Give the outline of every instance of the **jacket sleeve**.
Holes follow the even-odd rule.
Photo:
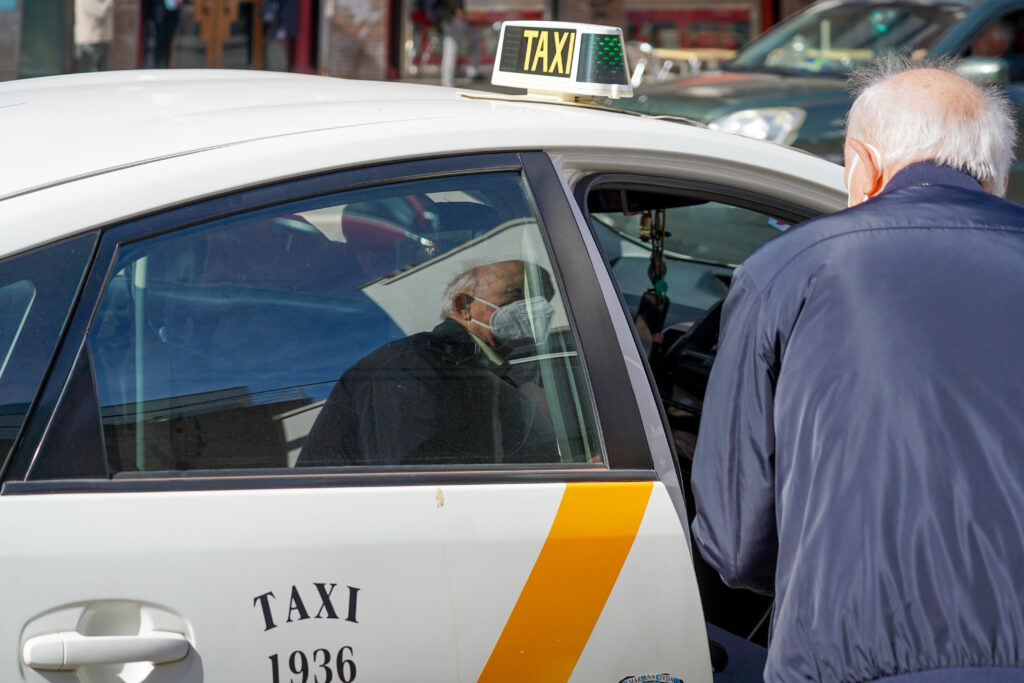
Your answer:
[[[729,294],[724,304],[718,349],[705,399],[693,465],[692,482],[697,513],[693,525],[694,536],[704,558],[719,572],[726,584],[771,594],[778,548],[775,512],[774,483],[775,444],[773,403],[777,364],[774,335],[763,327],[763,295],[742,267],[735,272]]]

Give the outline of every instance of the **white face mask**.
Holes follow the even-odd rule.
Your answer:
[[[496,305],[479,297],[473,297],[478,301],[495,309],[489,324],[474,320],[480,326],[490,330],[496,342],[500,344],[512,344],[525,341],[541,341],[546,339],[554,313],[554,307],[542,296],[536,296],[528,300],[521,299],[502,306]]]
[[[848,207],[854,206],[850,192],[852,191],[850,184],[857,166],[860,160],[860,155],[851,149],[853,155],[853,159],[847,167],[845,175],[845,183],[848,189]],[[876,155],[880,164],[881,155],[877,148],[869,143],[863,143],[867,147]],[[869,197],[866,192],[861,202],[868,200]]]

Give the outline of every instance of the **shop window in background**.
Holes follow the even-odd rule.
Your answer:
[[[755,35],[756,11],[751,7],[702,8],[696,7],[674,10],[627,10],[627,54],[632,71],[631,78],[634,88],[645,82],[669,80],[716,68],[723,62],[733,58],[737,49],[743,46]]]
[[[435,0],[413,0],[411,8],[406,17],[403,28],[404,44],[401,76],[408,78],[440,78],[443,43],[443,37],[431,10]],[[541,20],[544,14],[542,6],[538,3],[512,9],[478,9],[468,3],[466,14],[469,23],[481,32],[479,64],[483,74],[488,76],[493,66],[502,22],[516,20]],[[456,74],[463,74],[470,61],[468,55],[460,53],[456,70]]]
[[[316,47],[308,40],[299,47],[300,15],[298,0],[146,0],[144,5],[145,43],[142,65],[146,67],[215,68],[288,70],[309,68]],[[312,27],[318,20],[316,2],[306,20]]]
[[[183,68],[263,68],[263,28],[261,18],[255,7],[259,3],[237,0],[193,0],[182,6],[181,16],[174,45],[172,66]]]
[[[626,39],[649,43],[655,48],[712,48],[736,50],[750,40],[754,34],[754,18],[752,9],[747,7],[716,8],[709,7],[665,10],[627,10]]]

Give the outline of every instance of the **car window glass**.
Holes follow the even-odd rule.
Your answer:
[[[641,238],[641,227],[645,221],[649,223],[658,210],[664,211],[666,231],[665,251],[667,295],[671,302],[665,327],[679,326],[683,330],[726,294],[732,270],[755,249],[789,227],[788,222],[760,212],[718,202],[698,199],[670,198],[658,203],[685,205],[648,209],[635,207],[623,212],[618,206],[606,211],[592,204],[591,218],[610,262],[618,284],[632,313],[636,311],[642,294],[652,286],[648,271],[651,254],[650,244]]]
[[[527,193],[518,173],[492,173],[394,184],[235,217],[122,246],[89,336],[109,465],[114,472],[257,468],[591,462],[600,458],[593,411],[567,311]]]
[[[587,204],[591,220],[654,373],[684,469],[688,468],[695,444],[707,381],[717,348],[719,316],[735,267],[759,246],[790,228],[790,219],[767,211],[742,207],[691,194],[666,193],[658,190],[644,191],[602,185],[588,193]],[[662,219],[664,223],[664,281],[659,286],[652,282],[652,243],[647,233]]]
[[[86,236],[69,240],[3,261],[0,265],[0,460],[6,457],[20,430],[29,407],[38,390],[58,341],[60,331],[68,315],[95,238]]]
[[[37,293],[35,285],[27,280],[22,280],[0,287],[0,379],[2,379],[14,350],[15,345],[20,337]]]
[[[964,49],[961,56],[992,60],[1000,60],[1007,70],[1006,77],[1009,81],[1018,83],[1024,79],[1024,11],[1016,11],[999,17],[991,21],[974,34]],[[972,75],[969,69],[967,75]],[[1017,95],[1013,99],[1020,99]]]
[[[845,73],[858,64],[892,53],[908,55],[912,59],[922,59],[929,48],[965,14],[964,7],[906,4],[842,4],[826,10],[803,14],[751,44],[737,55],[733,65],[739,68],[763,68],[818,73]]]

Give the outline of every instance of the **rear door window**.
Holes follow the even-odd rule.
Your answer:
[[[404,182],[346,192],[231,217],[120,246],[88,337],[108,468],[111,473],[433,465],[562,465],[604,462],[593,407],[566,302],[520,173],[496,172]]]

